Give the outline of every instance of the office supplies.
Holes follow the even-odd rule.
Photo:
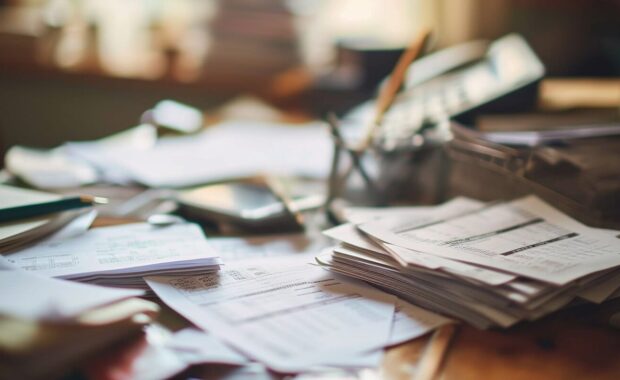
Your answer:
[[[377,191],[376,185],[362,164],[362,157],[364,152],[348,145],[340,133],[340,123],[337,117],[333,113],[329,113],[327,119],[333,141],[333,147],[332,160],[328,182],[328,193],[325,204],[327,210],[332,213],[331,208],[333,202],[345,186],[347,180],[354,170],[357,170],[367,187],[373,199],[381,199]],[[350,164],[345,170],[343,174],[340,174],[341,169],[340,167],[341,157],[345,152],[350,160]]]
[[[620,228],[620,183],[617,179],[617,167],[620,162],[620,138],[612,136],[565,139],[559,143],[528,147],[513,146],[491,142],[454,123],[450,127],[455,138],[447,144],[447,152],[450,158],[450,166],[449,177],[447,181],[448,193],[470,196],[485,200],[502,198],[508,199],[531,194],[536,195],[582,222],[594,227],[613,228]],[[536,136],[528,141],[541,141],[541,134]],[[556,132],[549,130],[542,135],[553,136]],[[486,186],[491,182],[495,186]]]
[[[515,35],[508,35],[488,44],[479,42],[451,48],[428,55],[410,65],[404,87],[395,97],[389,108],[382,117],[380,125],[376,126],[372,143],[365,144],[368,138],[364,126],[371,124],[379,104],[384,102],[379,99],[372,99],[358,106],[332,124],[338,128],[340,135],[345,137],[344,142],[334,139],[334,152],[347,151],[351,147],[368,145],[368,152],[355,151],[351,166],[359,171],[361,161],[366,168],[360,172],[367,188],[345,182],[352,169],[343,170],[339,166],[340,154],[335,154],[330,179],[330,199],[340,196],[370,205],[380,205],[403,199],[431,203],[443,200],[446,192],[447,172],[447,161],[441,149],[444,143],[450,140],[449,121],[455,119],[465,123],[471,123],[476,115],[484,111],[512,110],[516,111],[535,105],[537,84],[544,74],[544,67],[522,37]],[[370,168],[375,168],[371,178],[366,178]],[[356,199],[360,195],[366,195],[366,199]],[[341,169],[344,174],[338,179]]]
[[[2,202],[0,205],[1,209],[37,203],[41,203],[59,200],[63,197],[58,194],[51,193],[11,186],[0,184],[0,194]]]
[[[59,229],[83,213],[83,209],[65,212],[50,216],[44,216],[16,222],[4,223],[0,227],[0,247],[3,252],[9,252],[19,247],[42,238]]]
[[[383,88],[380,89],[379,95],[376,101],[376,107],[374,116],[369,126],[368,131],[357,150],[364,151],[373,142],[377,128],[380,126],[385,113],[389,108],[393,102],[396,95],[401,87],[411,63],[419,56],[427,42],[430,35],[430,29],[425,29],[420,32],[418,36],[402,55],[396,65],[393,71],[389,76]]]
[[[485,140],[492,143],[513,146],[519,146],[534,147],[540,145],[565,143],[571,140],[600,137],[611,137],[620,135],[620,124],[601,124],[574,126],[567,128],[561,128],[541,130],[511,131],[494,131],[483,132],[461,127],[457,124],[452,125],[453,131],[458,129],[458,133],[471,139]]]
[[[83,215],[89,213],[89,209],[84,208],[40,216],[17,221],[0,223],[0,249],[4,252],[9,252],[19,247],[32,242],[54,232]],[[1,207],[15,207],[46,202],[54,202],[63,198],[57,194],[48,193],[4,185],[0,185],[0,191]]]
[[[161,277],[147,277],[146,282],[166,303],[196,324],[255,359],[265,364],[272,369],[283,372],[296,372],[310,369],[317,366],[359,366],[358,359],[364,351],[385,345],[389,337],[394,310],[394,298],[364,285],[340,280],[317,266],[307,264],[281,265],[262,261],[257,263],[229,266],[218,275],[204,275],[187,278]]]
[[[357,170],[361,176],[376,202],[381,198],[377,188],[362,164],[362,156],[374,141],[376,132],[380,126],[385,113],[392,104],[402,84],[411,62],[417,58],[423,49],[430,35],[430,30],[424,29],[414,41],[401,56],[393,71],[387,79],[387,83],[381,88],[375,106],[374,116],[368,124],[361,141],[356,145],[349,145],[342,136],[340,130],[340,123],[333,113],[328,115],[328,122],[334,143],[334,149],[328,187],[328,197],[325,203],[329,211],[332,202],[346,182],[353,170]],[[346,152],[351,160],[350,168],[346,169],[343,176],[339,178],[338,174],[340,170],[340,158],[342,151]]]
[[[90,207],[96,204],[107,204],[107,199],[100,197],[96,197],[84,195],[82,196],[68,197],[42,202],[33,203],[0,208],[0,223],[2,223],[25,219],[74,209]]]
[[[533,196],[517,200],[476,206],[474,202],[452,201],[443,205],[419,210],[419,216],[412,212],[408,215],[398,214],[381,218],[370,218],[359,224],[346,224],[327,231],[327,235],[342,242],[331,251],[317,256],[318,262],[333,271],[368,281],[422,307],[464,320],[480,328],[495,326],[508,327],[522,320],[534,320],[565,307],[575,300],[598,302],[609,299],[620,286],[617,279],[620,272],[617,239],[609,232],[586,227],[555,210]]]
[[[477,112],[502,109],[517,110],[524,107],[533,105],[536,98],[536,84],[542,78],[544,71],[542,64],[521,36],[513,34],[501,38],[487,45],[486,49],[480,49],[481,42],[469,43],[464,47],[453,47],[446,50],[453,51],[451,59],[446,59],[445,51],[433,53],[411,64],[404,90],[400,92],[389,109],[384,115],[382,124],[377,131],[375,148],[388,151],[392,151],[414,147],[412,137],[423,130],[424,125],[443,123],[452,117],[464,123],[470,123]],[[372,100],[358,106],[343,118],[343,124],[351,129],[360,124],[366,123],[373,118],[377,100]],[[361,133],[358,139],[363,139],[365,134]]]
[[[190,223],[177,224],[166,227],[155,227],[145,223],[136,223],[127,225],[97,228],[80,235],[66,239],[47,241],[4,256],[8,261],[16,267],[46,276],[111,286],[147,289],[142,277],[151,274],[167,274],[188,275],[211,272],[220,269],[217,254],[211,249],[199,227]]]

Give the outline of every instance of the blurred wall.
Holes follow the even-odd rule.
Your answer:
[[[0,149],[3,154],[10,145],[19,144],[40,147],[54,147],[68,140],[79,140],[99,138],[138,124],[142,112],[151,107],[159,100],[169,98],[179,100],[203,109],[213,107],[227,99],[226,95],[220,92],[216,95],[210,94],[207,89],[198,87],[188,87],[119,79],[102,79],[64,75],[45,77],[10,75],[0,74]]]

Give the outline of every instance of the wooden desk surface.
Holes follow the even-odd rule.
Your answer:
[[[559,312],[534,322],[520,324],[510,329],[483,331],[461,323],[446,354],[436,378],[444,380],[493,379],[511,380],[592,379],[620,380],[620,328],[614,328],[608,323],[612,314],[620,312],[620,298],[601,305],[587,304]],[[357,378],[401,380],[414,378],[416,365],[429,339],[428,336],[388,349],[380,368],[358,374]],[[193,367],[176,377],[183,379],[189,377],[195,378],[224,379],[235,374],[228,367],[210,366]],[[172,310],[164,307],[160,320],[163,325],[175,330],[188,323]],[[105,359],[109,366],[127,366],[126,357],[123,353],[123,347],[117,347],[110,358]],[[100,218],[96,221],[95,226],[128,223],[136,220]],[[127,342],[125,349],[135,352],[135,343]],[[119,377],[108,377],[99,372],[97,379],[118,379]],[[277,378],[281,377],[266,373],[263,378]],[[356,377],[343,374],[342,379],[351,379]],[[340,378],[332,374],[331,380]],[[112,374],[116,371],[105,371]]]

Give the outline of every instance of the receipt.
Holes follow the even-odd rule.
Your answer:
[[[91,275],[99,273],[118,274],[126,274],[140,268],[153,270],[173,267],[186,268],[196,267],[197,263],[212,265],[216,263],[216,255],[207,242],[198,226],[191,224],[180,224],[163,228],[154,227],[144,223],[92,229],[82,234],[64,239],[56,238],[50,239],[28,248],[5,256],[10,263],[17,267],[52,277],[71,278]]]
[[[262,261],[256,263],[232,264],[219,273],[188,277],[146,277],[147,283],[163,301],[200,327],[208,331],[252,358],[262,362],[272,369],[283,372],[298,372],[322,366],[347,366],[351,364],[351,353],[364,353],[383,346],[388,342],[394,311],[395,298],[361,283],[343,279],[314,265],[306,264],[293,264],[283,265],[276,262]]]
[[[464,261],[506,271],[557,285],[564,285],[583,276],[620,265],[620,246],[613,237],[581,224],[549,206],[536,197],[531,196],[511,202],[496,204],[457,216],[433,220],[425,224],[409,223],[405,220],[373,221],[359,227],[365,232],[390,244],[454,260]]]

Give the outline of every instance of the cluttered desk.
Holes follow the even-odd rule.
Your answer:
[[[49,151],[14,145],[7,151],[0,196],[0,379],[38,379],[61,378],[124,379],[203,378],[211,379],[278,378],[321,379],[558,379],[581,378],[618,379],[620,372],[620,196],[617,120],[548,128],[515,130],[474,128],[473,120],[492,109],[498,116],[530,107],[544,77],[544,66],[522,37],[512,34],[495,41],[470,43],[419,58],[429,43],[430,31],[424,31],[413,41],[374,98],[343,115],[293,126],[271,121],[225,119],[205,128],[202,111],[172,100],[161,101],[143,115],[139,126],[95,141],[68,142]],[[604,158],[592,155],[608,149]]]

